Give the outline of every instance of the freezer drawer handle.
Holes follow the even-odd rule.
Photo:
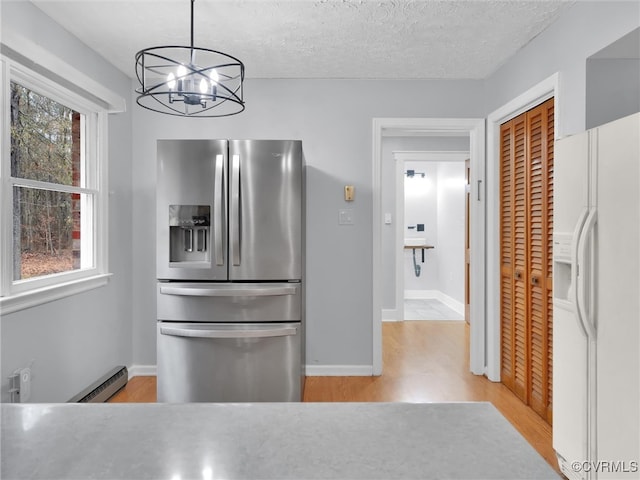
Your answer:
[[[160,331],[162,335],[166,335],[182,337],[203,338],[253,338],[270,337],[289,336],[296,335],[297,331],[297,327],[286,327],[267,329],[253,329],[241,330],[237,329],[229,330],[206,330],[190,329],[171,327],[161,327]]]
[[[297,294],[297,286],[256,288],[219,289],[211,288],[198,288],[170,286],[160,286],[160,293],[168,295],[195,296],[214,297],[244,297],[267,296],[274,296],[293,295]]]

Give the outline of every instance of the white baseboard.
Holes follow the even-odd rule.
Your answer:
[[[446,295],[441,292],[438,292],[442,295],[438,299],[450,308],[455,311],[459,314],[464,316],[465,312],[465,308],[464,304],[447,295]]]
[[[371,365],[305,365],[306,376],[373,376],[373,369]],[[139,376],[157,376],[157,369],[156,365],[133,365],[128,368],[128,379]]]
[[[128,378],[130,379],[134,377],[141,376],[157,376],[157,365],[133,365],[128,368]]]
[[[434,299],[438,298],[441,292],[434,290],[404,290],[404,299]]]
[[[404,295],[404,299],[436,299],[440,301],[460,315],[465,315],[465,309],[464,304],[445,294],[438,290],[405,290]]]
[[[306,365],[306,376],[373,376],[373,369],[372,365]]]
[[[382,321],[398,321],[400,316],[398,310],[396,309],[382,309]]]

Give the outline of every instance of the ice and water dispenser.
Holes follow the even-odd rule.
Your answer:
[[[169,210],[170,250],[170,263],[187,262],[210,262],[210,257],[209,248],[211,232],[210,229],[210,206],[206,205],[170,205]]]
[[[573,235],[569,233],[554,233],[553,238],[553,298],[559,305],[569,307],[573,296],[572,290],[574,287],[572,284],[572,269],[573,267],[571,255],[572,249]]]

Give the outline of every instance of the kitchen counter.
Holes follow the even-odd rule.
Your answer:
[[[211,404],[2,404],[1,457],[0,476],[4,479],[157,479],[177,480],[200,479],[410,479],[441,478],[531,479],[560,478],[543,459],[490,403],[451,403],[429,404],[387,403],[313,403]]]

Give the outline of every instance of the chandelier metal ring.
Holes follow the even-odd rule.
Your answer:
[[[193,10],[195,0],[191,0],[191,46],[160,46],[147,48],[139,51],[135,57],[137,78],[139,85],[135,92],[139,94],[136,101],[141,107],[161,113],[178,116],[195,117],[220,117],[232,115],[242,112],[245,108],[243,97],[244,65],[239,59],[223,52],[194,46]]]

